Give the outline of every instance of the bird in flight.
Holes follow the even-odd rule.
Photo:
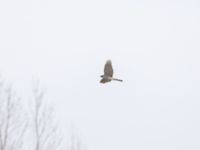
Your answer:
[[[122,82],[123,80],[115,78],[113,78],[113,71],[112,64],[111,60],[107,60],[107,61],[104,67],[104,75],[99,76],[103,79],[100,80],[100,83],[105,83],[109,82],[113,80]]]

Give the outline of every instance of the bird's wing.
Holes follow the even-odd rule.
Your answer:
[[[111,60],[108,60],[105,65],[104,70],[104,75],[112,77],[113,75],[113,71],[112,64]]]
[[[110,82],[110,80],[104,78],[99,81],[102,83]]]

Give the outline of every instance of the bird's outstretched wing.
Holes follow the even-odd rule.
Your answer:
[[[104,78],[100,80],[100,83],[104,83],[112,81]]]
[[[108,60],[105,65],[104,70],[104,75],[107,76],[112,77],[113,75],[113,71],[112,64],[111,60]]]

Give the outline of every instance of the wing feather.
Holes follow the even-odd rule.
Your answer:
[[[104,83],[112,81],[104,78],[99,81],[102,83]]]
[[[104,75],[107,76],[112,77],[113,75],[113,71],[112,64],[111,60],[108,60],[105,65],[104,68]]]

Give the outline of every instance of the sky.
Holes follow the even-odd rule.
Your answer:
[[[28,96],[27,91],[31,89],[33,79],[39,79],[42,85],[46,90],[46,100],[53,104],[58,114],[58,119],[67,126],[73,125],[80,136],[83,143],[87,146],[87,150],[120,150],[124,149],[129,150],[161,150],[200,150],[200,130],[200,58],[200,0],[170,0],[166,1],[156,0],[142,0],[138,1],[128,0],[103,0],[99,1],[85,0],[17,0],[0,0],[0,71],[2,76],[12,83],[20,95]],[[113,82],[106,84],[99,83],[105,62],[109,59],[113,60],[114,76],[123,79],[123,83]]]

